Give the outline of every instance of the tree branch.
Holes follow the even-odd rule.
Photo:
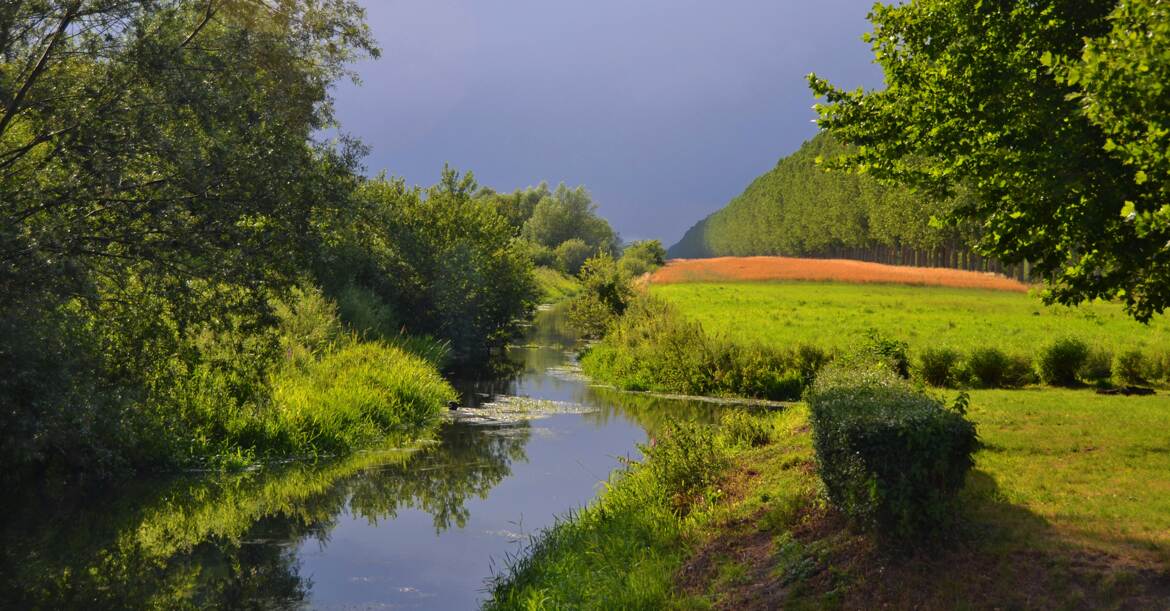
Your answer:
[[[65,14],[33,69],[25,80],[20,89],[8,104],[3,115],[0,119],[0,136],[2,136],[11,123],[21,103],[34,83],[47,66],[51,52],[63,36],[69,25],[77,15],[81,7],[81,0],[75,0],[66,10]]]

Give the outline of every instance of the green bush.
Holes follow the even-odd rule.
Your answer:
[[[1149,383],[1146,377],[1147,365],[1142,351],[1138,349],[1129,349],[1116,355],[1113,364],[1112,373],[1117,382],[1124,386],[1137,386]]]
[[[612,256],[604,252],[585,261],[579,275],[583,291],[569,303],[569,321],[583,337],[590,338],[601,337],[615,318],[623,314],[633,297],[633,292],[627,278],[623,276]]]
[[[727,453],[720,444],[711,426],[681,421],[670,423],[655,439],[653,443],[639,446],[645,457],[642,468],[646,470],[657,488],[666,493],[675,509],[685,509],[693,499],[694,495],[713,482],[728,463]]]
[[[656,269],[665,263],[666,252],[660,241],[656,240],[636,241],[625,248],[618,264],[620,269],[624,275],[630,278],[635,278]]]
[[[1079,384],[1078,376],[1089,357],[1089,347],[1083,341],[1073,338],[1063,338],[1057,340],[1042,350],[1037,361],[1037,368],[1040,379],[1047,384],[1055,386],[1075,386]]]
[[[554,251],[556,263],[556,268],[563,272],[574,276],[579,273],[586,260],[597,252],[582,240],[577,238],[573,238],[565,241],[556,247]]]
[[[919,372],[923,380],[930,385],[938,387],[952,387],[958,382],[958,372],[961,356],[958,351],[947,348],[927,348],[919,357]]]
[[[1146,379],[1151,383],[1160,381],[1165,382],[1170,381],[1170,348],[1156,348],[1144,354],[1145,365],[1144,372]]]
[[[962,488],[977,442],[975,427],[958,412],[949,410],[936,399],[915,390],[906,382],[881,368],[851,369],[831,367],[822,372],[807,395],[818,467],[830,501],[848,516],[886,536],[904,540],[916,535],[937,533],[951,517],[957,492]]]
[[[1098,384],[1108,384],[1112,377],[1112,355],[1109,351],[1102,349],[1091,349],[1084,363],[1078,373],[1079,379]]]
[[[1034,381],[1034,374],[1030,360],[1025,357],[1008,355],[996,348],[980,348],[971,352],[967,359],[965,373],[972,385],[978,388],[1011,388],[1023,386]]]

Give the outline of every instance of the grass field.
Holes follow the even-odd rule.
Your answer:
[[[990,346],[1027,356],[1057,337],[1072,336],[1108,350],[1136,347],[1150,353],[1170,352],[1170,321],[1163,315],[1145,326],[1128,318],[1118,304],[1094,303],[1075,308],[1044,305],[1038,297],[1021,293],[959,288],[791,281],[787,282],[758,282],[651,284],[651,293],[677,305],[684,314],[702,323],[705,329],[737,342],[782,345],[804,343],[844,349],[872,328],[910,343],[912,349],[930,346],[944,346],[962,350]]]

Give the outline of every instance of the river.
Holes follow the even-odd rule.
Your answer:
[[[7,608],[169,608],[474,609],[485,599],[488,581],[529,539],[560,516],[591,501],[624,457],[638,458],[638,448],[665,418],[710,419],[718,404],[619,392],[592,386],[572,369],[577,343],[567,328],[561,308],[541,311],[521,343],[507,351],[517,370],[503,379],[461,384],[463,407],[446,415],[437,442],[416,450],[386,450],[312,464],[293,463],[239,474],[192,475],[132,482],[101,491],[39,490],[8,499],[0,535],[0,605]]]

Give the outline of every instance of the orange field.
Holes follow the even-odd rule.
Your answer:
[[[1027,292],[1029,286],[1016,280],[990,273],[934,268],[896,266],[858,261],[834,259],[829,260],[763,256],[757,257],[727,257],[704,259],[674,259],[652,274],[648,281],[655,283],[791,280],[816,281],[836,281],[854,283],[877,283],[985,289],[1018,292]]]

